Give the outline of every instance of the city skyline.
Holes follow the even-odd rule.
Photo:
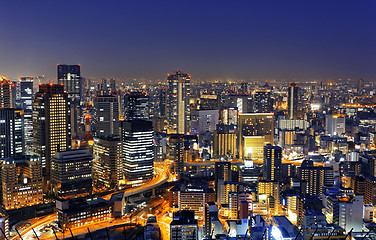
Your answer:
[[[0,50],[0,72],[13,81],[20,76],[34,76],[45,75],[48,80],[56,80],[56,70],[54,64],[81,64],[84,77],[99,79],[103,77],[121,80],[139,79],[152,80],[163,80],[167,73],[179,68],[192,75],[192,81],[219,80],[285,80],[290,81],[352,79],[364,78],[367,82],[376,79],[375,58],[376,48],[374,44],[376,37],[373,27],[375,17],[372,13],[376,3],[368,1],[355,4],[350,1],[312,1],[303,3],[298,1],[262,3],[244,1],[230,4],[225,2],[207,3],[190,2],[186,3],[165,2],[161,3],[146,2],[142,3],[116,3],[104,5],[98,1],[59,5],[47,1],[29,2],[24,1],[22,5],[9,2],[0,3],[2,17],[10,20],[0,23],[0,29],[5,38],[1,39]]]

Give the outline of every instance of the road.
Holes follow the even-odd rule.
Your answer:
[[[113,194],[124,192],[125,197],[127,197],[141,193],[150,190],[163,184],[169,180],[170,174],[170,164],[164,164],[163,166],[159,166],[154,168],[155,172],[154,178],[150,181],[138,187],[119,191],[109,194],[103,197],[104,199],[109,200]],[[32,230],[33,227],[37,232],[45,226],[57,219],[57,214],[53,214],[45,217],[39,220],[35,223],[28,227],[20,233],[23,239],[33,239],[35,236]],[[124,221],[115,220],[111,223],[107,221],[99,223],[95,223],[86,225],[82,227],[76,228],[72,228],[73,234],[78,234],[87,233],[87,226],[94,231],[107,227],[112,226],[118,225],[127,222],[122,219]],[[41,239],[56,239],[52,234],[48,236],[42,236]],[[17,235],[10,239],[14,240],[19,239],[19,235]],[[63,237],[63,233],[57,233],[59,238]]]

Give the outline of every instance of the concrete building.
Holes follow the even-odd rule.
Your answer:
[[[119,104],[119,97],[115,95],[97,95],[94,99],[94,107],[95,111],[94,116],[94,120],[95,124],[92,126],[95,126],[95,132],[94,136],[99,137],[103,137],[112,135],[116,135],[120,136],[120,132],[119,109],[120,109]]]
[[[110,137],[98,138],[94,138],[93,153],[93,183],[94,187],[98,190],[105,190],[116,189],[119,185],[119,181],[123,179],[123,172],[122,149],[122,144],[121,140],[119,136],[108,136]]]
[[[1,171],[2,193],[2,202],[6,210],[16,209],[29,206],[37,205],[43,203],[43,187],[42,164],[38,156],[29,156],[25,158],[9,158],[1,159]]]
[[[168,74],[167,79],[168,85],[167,94],[166,98],[167,98],[166,104],[167,102],[167,118],[169,122],[168,129],[167,133],[172,134],[186,134],[190,132],[190,110],[189,103],[191,91],[190,86],[190,75],[183,72],[180,70],[174,74]]]
[[[153,166],[155,158],[154,149],[154,133],[152,125],[152,122],[139,119],[138,120],[126,121],[121,121],[122,137],[122,141],[123,167],[125,178],[130,182],[134,184],[143,182],[152,179],[153,175]]]
[[[238,131],[239,151],[239,158],[263,159],[264,151],[264,145],[268,143],[273,144],[274,142],[274,113],[244,113],[239,115]]]
[[[25,141],[24,120],[24,110],[20,109],[8,108],[0,108],[0,158],[5,158],[24,155],[25,151]]]
[[[174,213],[172,223],[171,221],[170,228],[170,240],[181,240],[183,239],[198,240],[198,223],[196,219],[195,220],[195,215],[193,211],[183,210],[184,211],[179,211]]]
[[[48,84],[39,84],[39,91],[35,94],[35,98],[33,101],[33,140],[34,152],[41,158],[43,169],[44,167],[48,183],[50,179],[50,167],[51,159],[57,151],[65,151],[71,148],[71,136],[70,101],[66,92],[64,92],[64,86],[50,83]]]
[[[56,197],[66,199],[86,196],[91,194],[92,190],[92,172],[93,158],[90,154],[88,149],[82,149],[77,150],[72,150],[61,152],[56,152],[55,156],[52,158],[51,167],[51,180],[52,190]]]

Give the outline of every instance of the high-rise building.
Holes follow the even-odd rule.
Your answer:
[[[180,70],[174,74],[169,74],[167,78],[168,83],[167,96],[167,118],[169,122],[168,133],[186,134],[190,132],[190,102],[189,104],[190,96],[190,75],[183,72]]]
[[[198,238],[198,222],[196,218],[195,220],[195,216],[194,211],[184,210],[183,211],[179,211],[174,213],[173,218],[173,220],[170,225],[170,240],[180,240],[184,239],[188,240],[197,240]]]
[[[259,181],[258,190],[259,197],[260,199],[260,195],[265,195],[268,207],[268,212],[272,215],[278,215],[279,209],[279,201],[280,189],[279,182],[275,181],[266,181],[262,180],[264,181]]]
[[[272,146],[271,144],[267,144],[264,148],[264,153],[263,172],[263,176],[264,180],[276,181],[280,181],[281,179],[282,163],[282,148],[277,146]]]
[[[32,111],[32,101],[34,93],[33,89],[34,87],[34,78],[30,76],[31,77],[27,77],[23,76],[19,78],[18,86],[17,103],[17,107],[22,108],[22,109]]]
[[[68,94],[69,98],[73,101],[80,101],[81,97],[80,98],[81,90],[81,82],[80,65],[70,65],[60,64],[58,65],[57,66],[57,71],[58,83],[64,85],[64,91],[69,93]]]
[[[31,148],[33,144],[33,129],[32,108],[32,102],[34,94],[33,87],[34,89],[34,78],[32,77],[20,77],[18,87],[19,85],[19,94],[17,98],[18,102],[17,103],[17,107],[23,109],[24,111],[24,123],[25,137],[25,141],[27,148]]]
[[[13,92],[14,84],[8,79],[6,77],[0,76],[0,108],[10,108],[14,107],[14,103],[15,101]]]
[[[297,83],[290,83],[288,90],[288,113],[289,119],[296,119],[297,117],[297,113],[298,95],[298,86],[295,84]]]
[[[122,143],[119,136],[107,136],[109,137],[94,138],[93,153],[94,160],[93,161],[93,184],[97,190],[103,190],[114,189],[119,186],[119,182],[123,177],[122,147]]]
[[[90,154],[88,149],[81,149],[77,150],[72,150],[61,152],[56,152],[51,162],[51,180],[52,190],[56,197],[63,199],[73,198],[86,196],[92,192],[92,164],[93,158]]]
[[[0,158],[6,158],[16,156],[24,155],[25,151],[24,132],[24,110],[20,109],[8,108],[0,108]]]
[[[35,94],[35,98],[33,101],[33,131],[34,151],[40,158],[48,180],[50,177],[50,162],[56,151],[65,151],[71,148],[71,137],[70,114],[70,103],[67,92],[65,94],[63,85],[48,83],[50,84],[39,84],[39,91]]]
[[[112,95],[99,95],[94,98],[94,105],[95,111],[94,115],[95,127],[95,136],[102,137],[112,135],[116,135],[120,136],[119,108],[119,97]]]
[[[204,210],[206,204],[210,202],[214,202],[215,198],[213,189],[199,186],[181,185],[180,189],[172,188],[171,191],[173,202],[173,206],[178,208],[180,210],[190,210],[195,212],[195,217],[200,220],[204,220],[205,214]]]
[[[325,131],[326,135],[333,136],[340,136],[344,135],[346,131],[346,126],[345,128],[346,123],[346,120],[344,116],[336,115],[325,115]]]
[[[199,109],[202,110],[219,110],[220,103],[220,99],[218,95],[206,94],[201,94],[200,98]]]
[[[303,189],[303,192],[309,195],[314,195],[319,196],[323,193],[323,189],[325,176],[325,168],[323,167],[306,166],[302,166],[299,168],[299,176],[302,181],[306,181],[307,183],[307,189]]]
[[[236,135],[235,131],[236,129],[236,125],[228,125],[218,124],[215,131],[213,133],[213,156],[218,158],[219,157],[230,156],[235,157],[236,155]]]
[[[218,125],[219,115],[219,111],[217,110],[195,110],[191,111],[191,134],[203,134],[209,132],[213,132],[216,128],[217,123]]]
[[[168,147],[168,158],[174,162],[174,166],[173,171],[175,174],[179,175],[183,172],[184,168],[184,135],[179,134],[175,134],[168,137],[168,143],[167,141]]]
[[[258,113],[268,113],[273,112],[273,102],[271,96],[271,91],[269,90],[259,90],[254,93],[253,94],[253,112]]]
[[[218,192],[220,187],[219,184],[224,184],[224,182],[230,182],[232,177],[231,162],[215,162],[215,175],[214,173],[215,181],[215,188],[217,197],[218,199]],[[220,181],[221,180],[223,181]]]
[[[28,156],[25,158],[5,158],[1,159],[1,170],[2,192],[2,201],[6,210],[15,209],[34,205],[43,204],[43,186],[42,165],[40,159],[36,156]]]
[[[149,120],[149,98],[146,92],[129,92],[131,93],[126,93],[124,96],[124,119],[127,120],[141,119],[145,120]]]
[[[154,148],[154,133],[152,125],[152,122],[138,119],[139,120],[125,121],[121,122],[122,134],[122,145],[123,143],[122,152],[123,150],[124,172],[125,178],[129,181],[133,183],[139,183],[148,180],[152,179],[153,175],[153,163],[155,159]]]
[[[239,115],[239,121],[238,125],[239,133],[239,158],[263,159],[264,145],[268,143],[273,144],[274,142],[274,113],[244,113]]]

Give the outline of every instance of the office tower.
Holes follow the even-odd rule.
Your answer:
[[[19,79],[18,86],[17,107],[22,108],[22,109],[32,111],[32,101],[34,93],[33,89],[34,85],[34,77],[20,77]]]
[[[237,108],[233,108],[232,107],[228,108],[225,108],[221,109],[220,114],[220,120],[221,124],[230,125],[237,125],[238,123],[238,112]]]
[[[183,72],[180,70],[174,74],[169,74],[167,78],[168,83],[167,96],[167,119],[169,123],[168,129],[168,133],[186,134],[189,133],[190,127],[190,109],[189,105],[190,95],[190,75]]]
[[[220,98],[218,95],[208,94],[201,94],[199,102],[199,109],[202,110],[218,110],[220,105]]]
[[[358,80],[357,90],[358,94],[362,94],[363,92],[364,85],[364,81],[362,77],[361,79]]]
[[[246,82],[242,82],[241,85],[241,90],[240,88],[241,93],[245,94],[248,93],[248,83]]]
[[[204,134],[208,132],[213,132],[215,129],[219,119],[219,110],[192,110],[191,113],[191,134],[195,135],[196,134]]]
[[[112,135],[120,135],[119,109],[119,97],[111,95],[98,95],[94,97],[94,106],[95,136],[98,137],[102,137]]]
[[[288,115],[289,119],[296,119],[297,117],[297,113],[298,95],[298,86],[294,83],[290,83],[288,90]]]
[[[287,194],[287,216],[290,221],[295,225],[299,226],[302,224],[303,218],[303,198],[302,198],[298,195],[293,194],[289,194],[288,196]]]
[[[161,117],[165,117],[167,113],[167,90],[168,89],[164,88],[160,90],[159,99],[159,112],[161,113],[159,113]]]
[[[219,184],[224,184],[224,182],[228,182],[231,181],[232,174],[231,166],[231,162],[215,162],[215,171],[214,175],[215,179],[215,189],[217,197],[217,200],[219,196],[218,190],[219,192]],[[220,181],[221,180],[223,181]]]
[[[78,101],[78,103],[81,99],[80,95],[81,91],[81,82],[80,65],[70,65],[61,64],[57,65],[57,71],[58,83],[64,85],[64,92],[68,92],[68,94],[69,98],[73,101]]]
[[[253,163],[253,161],[249,160],[245,160],[244,162],[244,166],[241,166],[241,174],[242,182],[243,182],[248,185],[256,187],[258,182],[258,179],[260,174],[260,170],[259,168],[254,166]]]
[[[249,95],[248,94],[244,95],[240,95],[234,94],[236,95],[227,95],[223,96],[223,105],[225,109],[231,109],[229,108],[236,109],[237,109],[239,113],[247,113],[252,112],[252,97]]]
[[[298,167],[299,172],[298,174],[301,181],[306,181],[307,183],[307,189],[306,189],[302,191],[306,194],[311,195],[321,196],[323,190],[325,175],[325,169],[324,167],[304,166],[302,165],[299,169]]]
[[[269,90],[259,90],[253,93],[253,112],[258,113],[268,113],[273,112],[273,101],[271,97],[271,91]]]
[[[122,147],[124,166],[124,174],[126,179],[134,184],[139,183],[152,179],[153,175],[153,163],[155,159],[154,148],[154,133],[152,125],[152,122],[138,119],[137,120],[127,121],[121,121],[122,135],[122,141],[123,147]]]
[[[263,159],[264,151],[264,145],[268,143],[273,144],[274,142],[274,113],[244,113],[239,115],[239,122],[238,126],[239,132],[239,158]]]
[[[175,134],[168,137],[167,146],[168,144],[168,159],[169,159],[174,162],[174,166],[173,171],[175,174],[179,175],[183,172],[184,168],[184,135],[179,134]]]
[[[70,103],[67,92],[66,94],[62,85],[48,83],[50,84],[39,84],[39,91],[35,94],[35,98],[33,101],[33,131],[34,151],[40,158],[48,180],[50,178],[50,161],[56,151],[65,151],[71,148],[71,137],[70,114]]]
[[[229,218],[232,219],[238,219],[239,211],[239,202],[238,193],[236,192],[230,192],[228,197],[228,201],[229,207],[228,205],[229,213]]]
[[[199,220],[205,220],[205,205],[210,202],[214,202],[215,198],[214,189],[200,186],[182,185],[179,187],[171,189],[171,199],[173,200],[172,205],[180,210],[189,210],[194,211],[195,217]]]
[[[326,135],[333,136],[341,136],[345,134],[346,130],[346,120],[344,116],[336,115],[325,115],[325,131]]]
[[[16,156],[24,155],[25,151],[24,132],[24,110],[20,109],[8,108],[0,108],[0,158],[6,158]]]
[[[0,108],[10,108],[14,107],[14,103],[15,101],[13,92],[14,84],[8,79],[6,77],[0,76]]]
[[[362,232],[363,216],[363,199],[364,197],[360,195],[356,196],[352,195],[334,196],[329,196],[323,195],[323,201],[324,211],[328,222],[340,226],[348,232],[352,229],[355,232]]]
[[[282,163],[282,148],[277,146],[272,146],[271,144],[267,144],[264,148],[264,152],[263,173],[263,179],[265,180],[276,181],[280,181],[281,179]]]
[[[182,210],[184,211],[180,211],[174,212],[172,221],[170,224],[170,240],[181,240],[183,239],[198,240],[198,222],[195,218],[195,216],[194,211]]]
[[[236,126],[234,125],[228,125],[218,124],[215,131],[213,133],[213,156],[217,158],[221,157],[230,156],[235,157],[236,155],[236,132],[235,134]]]
[[[149,98],[146,92],[129,92],[131,93],[126,93],[124,96],[124,119],[127,120],[141,119],[145,120],[149,120]]]
[[[15,209],[34,205],[43,204],[43,186],[42,165],[40,159],[36,156],[28,156],[25,158],[7,158],[1,159],[1,170],[2,192],[2,201],[6,210]]]
[[[51,180],[52,190],[55,196],[60,199],[66,199],[87,196],[92,192],[92,164],[93,158],[90,154],[88,149],[81,149],[79,150],[72,150],[60,152],[56,152],[54,156],[51,161]]]
[[[119,136],[108,137],[94,138],[93,153],[93,184],[97,190],[105,190],[114,189],[119,186],[119,181],[123,179],[122,145],[121,140]]]
[[[244,190],[244,184],[240,182],[224,182],[223,179],[219,179],[218,183],[217,198],[217,203],[220,204],[228,204],[229,202],[229,194],[233,192],[235,193],[239,193],[239,192]]]
[[[258,190],[259,197],[260,199],[260,195],[265,195],[267,200],[268,210],[268,212],[272,215],[278,215],[279,209],[279,199],[280,191],[279,182],[273,181],[266,181],[262,180],[264,181],[259,181]]]
[[[117,88],[116,81],[115,79],[110,79],[110,85],[109,83],[110,89],[110,91],[114,93],[117,92]]]
[[[17,107],[23,109],[24,109],[24,123],[25,137],[25,141],[27,148],[31,148],[33,144],[33,129],[32,108],[32,102],[34,94],[33,87],[34,89],[34,78],[32,77],[20,77],[19,80],[19,94],[17,100],[18,100]]]

